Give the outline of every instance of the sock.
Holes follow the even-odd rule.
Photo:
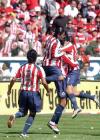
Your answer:
[[[24,116],[25,115],[21,112],[18,112],[15,114],[15,118],[19,118]]]
[[[51,120],[53,122],[55,122],[55,124],[59,124],[58,123],[61,117],[62,113],[64,109],[64,107],[60,105],[57,105],[55,112]]]
[[[23,131],[22,133],[24,134],[28,134],[27,133],[33,122],[34,118],[35,117],[29,116],[26,121],[24,126]]]
[[[74,109],[75,111],[78,107],[79,108],[77,104],[76,98],[74,94],[69,94],[68,96],[71,102],[72,106]]]
[[[89,99],[94,100],[95,96],[96,95],[91,95],[82,91],[83,92],[79,92],[81,93],[77,96],[81,98],[85,98]]]

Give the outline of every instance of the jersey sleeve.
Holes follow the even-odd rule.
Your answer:
[[[15,75],[16,80],[17,78],[21,78],[21,68],[19,68]]]
[[[73,47],[71,43],[66,44],[64,47],[61,48],[62,51],[69,53],[71,52]]]
[[[63,55],[63,51],[62,53],[60,46],[60,43],[58,42],[59,43],[55,43],[53,46],[51,52],[52,50],[52,57],[54,58],[61,57]]]
[[[65,63],[69,65],[71,65],[69,66],[73,68],[76,67],[78,64],[75,62],[74,62],[67,57],[67,55],[63,55],[62,58],[62,59],[64,62]]]
[[[39,66],[39,70],[38,73],[39,79],[46,78],[46,76],[45,72],[43,68]]]

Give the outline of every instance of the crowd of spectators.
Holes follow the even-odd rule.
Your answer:
[[[65,28],[65,29],[69,36],[74,36],[75,38],[80,57],[85,61],[88,59],[88,56],[100,56],[100,9],[99,0],[0,0],[0,56],[4,57],[5,56],[9,57],[10,56],[25,56],[27,52],[30,48],[34,48],[37,52],[39,56],[43,56],[43,49],[42,45],[45,40],[46,34],[50,26],[61,27]]]

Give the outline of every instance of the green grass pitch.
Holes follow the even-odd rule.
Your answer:
[[[24,139],[31,140],[100,140],[100,115],[79,115],[77,118],[73,119],[72,119],[70,114],[63,114],[62,118],[61,119],[59,124],[60,134],[58,135],[54,134],[51,129],[50,130],[47,126],[47,123],[50,119],[52,115],[37,115],[35,120],[29,132],[29,138],[26,138]],[[24,123],[26,119],[27,118],[23,118],[17,119],[13,127],[8,129],[6,125],[8,117],[9,116],[0,116],[0,140],[23,140],[24,138],[22,138],[18,135],[21,133]]]

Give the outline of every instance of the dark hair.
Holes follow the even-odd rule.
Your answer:
[[[66,32],[65,31],[62,27],[57,28],[55,29],[55,33],[54,36],[57,37],[59,35],[61,35]]]
[[[32,49],[28,51],[27,54],[28,63],[34,63],[36,61],[37,57],[37,52],[33,49]]]
[[[55,28],[53,26],[49,26],[47,29],[47,30],[46,34],[50,34],[55,33]]]

